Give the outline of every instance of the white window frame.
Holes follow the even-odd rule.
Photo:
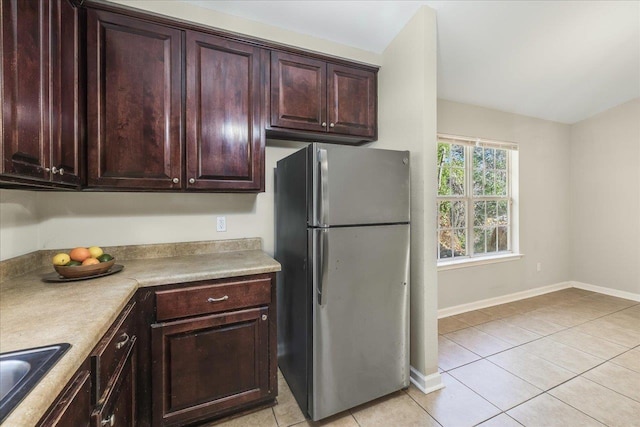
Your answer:
[[[517,200],[518,176],[518,147],[516,143],[452,135],[438,133],[437,143],[445,143],[463,145],[465,152],[465,167],[464,195],[457,195],[437,196],[436,211],[436,218],[438,218],[440,202],[445,201],[455,202],[460,200],[466,204],[466,255],[440,259],[439,235],[441,230],[439,220],[436,225],[436,253],[438,270],[445,270],[481,264],[487,264],[508,261],[521,258],[522,254],[518,252],[519,241],[518,234],[518,204]],[[507,250],[474,254],[475,228],[474,223],[475,207],[474,202],[481,201],[497,201],[506,199],[508,204],[507,243]],[[490,148],[507,150],[507,196],[473,196],[473,149],[476,147]]]

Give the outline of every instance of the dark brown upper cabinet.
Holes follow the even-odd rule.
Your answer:
[[[84,11],[73,7],[67,0],[1,0],[2,18],[2,65],[1,69],[2,113],[0,117],[2,124],[0,134],[1,180],[5,182],[28,183],[44,186],[58,185],[79,187],[82,164],[83,120],[82,61],[81,29],[80,18]]]
[[[293,139],[322,140],[329,142],[357,143],[375,140],[377,136],[377,71],[369,67],[336,64],[313,58],[276,51],[271,51],[269,103],[270,109],[268,135]]]
[[[181,138],[182,108],[182,31],[166,26],[119,14],[91,9],[87,10],[87,72],[88,158],[88,187],[135,189],[179,189],[183,187]]]
[[[195,31],[186,31],[186,124],[186,188],[191,189],[202,189],[224,191],[264,191],[264,138],[261,119],[261,72],[260,61],[261,49],[252,45],[230,41],[222,38]]]

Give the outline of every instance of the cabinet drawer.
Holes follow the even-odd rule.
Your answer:
[[[91,355],[91,361],[92,371],[95,375],[93,391],[93,404],[97,403],[101,398],[110,379],[115,373],[116,369],[120,363],[127,354],[130,347],[130,342],[134,339],[136,331],[135,305],[135,301],[132,301],[124,308],[122,313],[102,339]]]
[[[127,353],[124,359],[120,361],[116,370],[108,385],[105,386],[104,397],[91,416],[92,420],[91,427],[118,426],[135,427],[136,423],[136,385],[135,381],[137,357],[136,344],[136,337],[133,337],[128,345],[125,346]]]
[[[271,299],[271,281],[269,277],[260,277],[262,278],[247,279],[221,283],[211,283],[190,287],[156,292],[156,317],[158,321],[218,312],[247,307],[269,304]]]

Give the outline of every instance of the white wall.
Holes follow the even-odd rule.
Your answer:
[[[39,231],[39,221],[37,203],[37,192],[30,192],[14,190],[0,190],[0,260],[12,258],[17,256],[35,251],[39,249],[38,233]]]
[[[517,142],[519,146],[519,196],[520,252],[525,256],[518,260],[495,264],[442,271],[438,273],[439,294],[438,305],[440,309],[553,284],[570,280],[570,251],[569,238],[570,210],[569,166],[570,162],[570,126],[562,124],[444,100],[438,100],[438,132],[458,135]],[[540,272],[536,272],[536,265],[540,261],[542,268]]]
[[[435,387],[439,382],[437,363],[437,288],[435,258],[435,246],[428,243],[435,240],[435,185],[431,185],[436,179],[436,42],[436,20],[435,11],[423,6],[386,49],[383,53],[384,65],[379,74],[379,139],[372,147],[411,150],[411,359],[411,366],[424,375],[435,375]]]
[[[571,126],[571,201],[572,207],[571,224],[571,279],[587,284],[606,287],[626,292],[640,294],[640,97]]]
[[[262,23],[200,7],[179,1],[155,0],[108,0],[112,2],[180,19],[251,36],[283,44],[367,63],[381,65],[381,55],[315,37],[294,32]]]
[[[264,251],[273,254],[274,236],[274,171],[276,161],[305,145],[303,143],[270,141],[266,151],[265,193],[256,194],[233,194],[133,193],[39,193],[40,235],[40,247],[46,249],[96,245],[102,246],[228,239],[246,237],[262,237]],[[227,217],[227,232],[216,232],[216,218],[219,214]]]

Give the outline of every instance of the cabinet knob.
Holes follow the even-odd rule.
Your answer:
[[[179,178],[175,177],[177,178],[173,178],[172,181],[174,184],[178,184],[179,182]]]
[[[326,122],[322,122],[321,126],[324,127],[326,127],[327,123],[326,125]]]
[[[190,178],[189,181],[190,184],[193,184],[197,181],[193,178]]]
[[[57,174],[59,170],[54,166],[52,166],[51,169],[52,174]]]
[[[49,172],[52,170],[48,167],[45,167],[44,170],[45,172]]]
[[[332,128],[336,127],[335,126],[335,124],[334,123],[330,123],[329,127]]]
[[[102,426],[114,426],[115,422],[115,414],[111,414],[108,418],[103,419],[101,423]]]
[[[59,169],[59,174],[62,175],[64,175],[64,169],[62,168]]]
[[[264,313],[261,317],[261,318],[263,321],[267,320],[267,315],[265,314]]]

